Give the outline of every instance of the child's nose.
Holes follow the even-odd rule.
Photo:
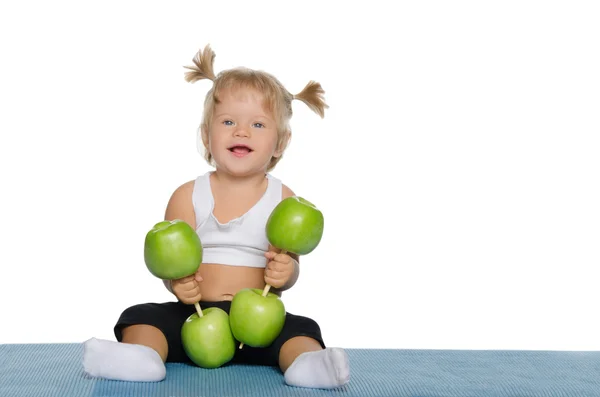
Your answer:
[[[242,136],[244,137],[249,135],[249,132],[247,128],[243,126],[239,126],[235,129],[234,134],[236,136]]]

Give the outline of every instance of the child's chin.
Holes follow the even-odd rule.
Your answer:
[[[217,165],[217,169],[228,174],[232,176],[238,177],[242,177],[249,176],[255,174],[264,173],[267,169],[262,169],[257,166],[240,165],[232,164],[228,164],[221,167]]]

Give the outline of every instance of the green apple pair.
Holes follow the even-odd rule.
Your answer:
[[[217,368],[230,361],[234,357],[236,340],[251,347],[268,347],[280,333],[284,325],[286,313],[284,305],[278,295],[269,292],[270,284],[264,290],[247,288],[236,293],[231,303],[229,315],[222,309],[213,307],[201,310],[199,303],[195,303],[196,312],[189,316],[183,325],[181,332],[183,347],[190,359],[199,366],[205,368]],[[202,262],[202,246],[198,235],[187,223],[181,220],[158,222],[146,235],[144,251],[144,260],[149,271],[158,278],[171,280],[186,277],[195,273]],[[274,209],[267,222],[266,232],[269,243],[285,252],[305,255],[313,251],[321,241],[324,227],[323,213],[311,203],[300,197],[294,196],[282,200]]]
[[[230,361],[234,357],[236,346],[236,340],[253,347],[268,347],[281,331],[285,322],[286,312],[282,301],[277,295],[270,293],[263,298],[261,289],[243,289],[236,294],[231,304],[229,315],[222,309],[215,307],[204,309],[202,317],[197,313],[193,313],[183,324],[181,332],[183,348],[190,359],[199,366],[205,368],[217,368]]]

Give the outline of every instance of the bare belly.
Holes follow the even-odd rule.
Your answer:
[[[203,263],[200,267],[199,271],[203,280],[200,284],[201,298],[202,301],[215,301],[232,300],[234,295],[240,290],[246,288],[256,288],[263,289],[265,285],[264,278],[264,268],[257,268],[238,266],[230,266],[219,264],[209,264]]]

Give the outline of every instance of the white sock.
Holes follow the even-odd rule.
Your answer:
[[[149,347],[137,344],[122,343],[114,341],[92,338],[84,342],[83,366],[86,373],[93,377],[115,380],[130,381],[149,382],[162,381],[166,376],[166,368],[160,356],[156,351]]]
[[[349,364],[347,353],[342,348],[328,348],[323,350],[303,353],[297,357],[286,371],[284,375],[285,381],[288,385],[293,386],[313,388],[323,388],[327,389],[342,386],[348,382],[350,377]]]

